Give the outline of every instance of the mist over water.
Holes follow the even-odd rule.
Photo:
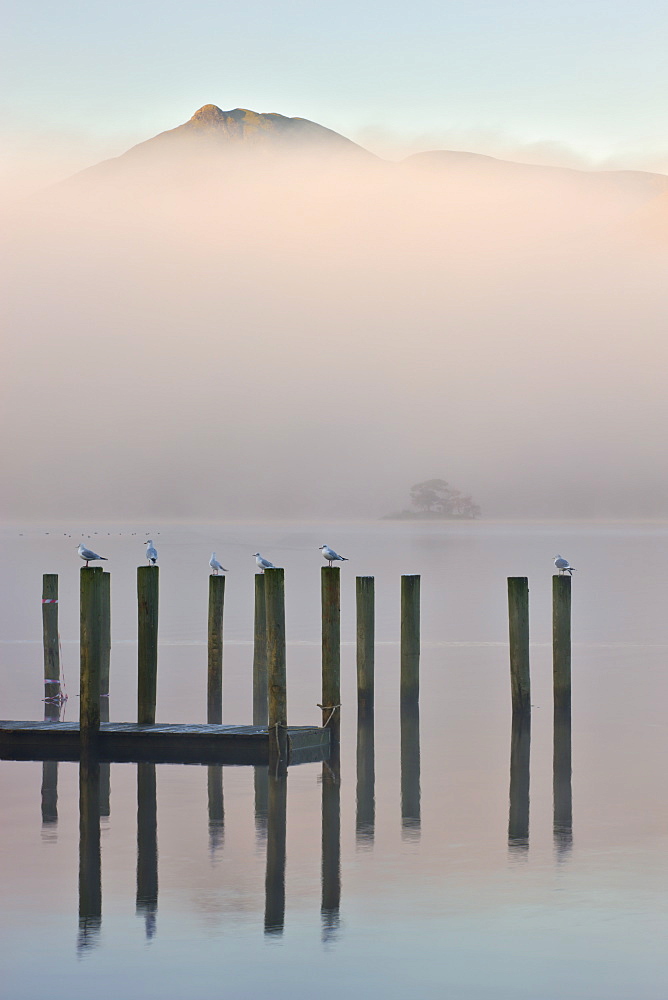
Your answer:
[[[2,438],[6,517],[84,517],[378,516],[408,505],[408,489],[417,480],[439,476],[473,496],[488,516],[654,516],[666,513],[668,474],[664,460],[666,324],[662,250],[647,222],[661,213],[661,184],[646,174],[608,175],[507,167],[433,155],[394,164],[362,154],[256,152],[222,157],[202,148],[193,154],[134,153],[40,194],[14,211],[7,224],[4,251],[6,317]]]

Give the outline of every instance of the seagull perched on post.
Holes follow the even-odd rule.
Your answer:
[[[258,552],[253,554],[255,558],[257,566],[264,572],[265,569],[276,568],[271,562],[262,557],[260,553]]]
[[[212,552],[211,557],[209,564],[213,572],[213,575],[218,575],[219,571],[226,572],[226,568],[222,566],[220,562],[217,560],[215,552]]]
[[[78,553],[81,559],[85,561],[87,568],[89,561],[100,560],[107,561],[107,557],[103,557],[97,554],[80,543],[78,546]]]
[[[576,569],[570,565],[568,560],[563,558],[558,553],[554,558],[554,563],[555,567],[559,570],[559,574],[563,575],[564,572],[568,572],[572,577],[572,572]]]
[[[155,565],[157,561],[158,557],[157,551],[153,545],[153,541],[149,539],[146,543],[146,557],[151,565]]]
[[[329,566],[331,567],[333,561],[349,561],[347,557],[342,556],[326,545],[323,545],[319,547],[324,559],[328,561]]]

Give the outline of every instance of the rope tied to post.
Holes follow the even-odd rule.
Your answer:
[[[278,722],[270,728],[273,729],[275,733],[276,747],[278,755],[278,759],[280,760],[280,747],[279,728],[287,729],[287,727],[282,725],[282,724]]]
[[[330,711],[330,714],[327,719],[323,724],[323,728],[326,728],[333,716],[335,711],[341,708],[341,703],[333,706],[325,706],[318,703],[317,707],[324,711]]]

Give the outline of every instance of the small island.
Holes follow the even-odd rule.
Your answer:
[[[385,515],[382,519],[395,520],[465,520],[475,519],[481,516],[481,509],[471,497],[452,487],[444,479],[432,479],[415,484],[410,490],[412,508]]]

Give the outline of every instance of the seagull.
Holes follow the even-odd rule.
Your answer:
[[[349,561],[348,558],[340,555],[326,545],[323,545],[319,547],[322,552],[323,558],[328,561],[329,566],[331,567],[333,561]]]
[[[97,554],[80,543],[78,546],[78,551],[80,558],[86,562],[86,568],[88,566],[89,561],[100,560],[107,561],[107,557],[103,557]]]
[[[145,543],[147,547],[146,550],[146,557],[151,565],[155,565],[157,561],[158,557],[157,551],[153,545],[152,540],[149,540]]]
[[[260,553],[256,552],[254,554],[257,566],[263,571],[270,568],[277,568],[271,562],[262,557]]]
[[[571,576],[575,568],[570,565],[567,559],[565,559],[558,554],[554,558],[554,563],[555,567],[559,570],[559,574],[563,575],[564,572],[568,572]]]
[[[213,575],[218,575],[219,571],[227,572],[227,570],[220,563],[216,558],[215,552],[212,552],[211,558],[209,564],[213,572]]]

